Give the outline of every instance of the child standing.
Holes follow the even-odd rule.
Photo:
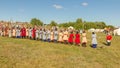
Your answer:
[[[107,45],[110,46],[111,44],[112,37],[109,32],[106,37]]]

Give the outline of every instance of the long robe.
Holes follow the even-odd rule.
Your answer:
[[[36,29],[33,28],[32,33],[32,38],[35,38],[36,36],[35,32],[36,34]]]
[[[63,40],[66,41],[68,40],[68,32],[66,31],[62,34],[65,34],[63,36]]]
[[[96,34],[92,34],[92,44],[97,44],[97,41],[96,36],[97,38]]]
[[[69,43],[73,43],[74,35],[75,34],[70,34],[69,37],[68,41]]]
[[[86,33],[83,33],[82,36],[82,43],[87,43]]]
[[[75,37],[75,42],[76,44],[80,44],[80,34],[76,34]]]
[[[63,33],[61,31],[59,34],[59,39],[58,40],[59,42],[63,42]]]

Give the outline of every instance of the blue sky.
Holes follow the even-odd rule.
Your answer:
[[[31,19],[32,18],[37,18],[44,22],[45,23],[50,23],[52,19],[53,20],[59,23],[71,21],[75,21],[77,18],[81,18],[86,21],[103,21],[109,24],[116,26],[120,26],[120,0],[0,0],[0,20],[5,20],[9,21],[11,18],[14,21],[25,21],[29,22]]]

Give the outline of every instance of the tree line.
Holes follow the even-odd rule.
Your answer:
[[[67,28],[71,26],[75,28],[76,30],[83,29],[87,30],[91,28],[100,29],[104,29],[106,27],[112,28],[113,30],[114,26],[110,25],[108,25],[104,22],[90,22],[84,21],[80,18],[79,18],[74,22],[67,22],[58,24],[57,22],[53,21],[52,21],[48,24],[46,25],[49,26],[58,26],[62,28]],[[30,22],[31,25],[36,26],[34,25],[39,26],[44,26],[44,23],[40,20],[36,18],[32,18]]]

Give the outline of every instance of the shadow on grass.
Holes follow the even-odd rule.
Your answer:
[[[101,43],[107,46],[107,43],[103,42]]]

